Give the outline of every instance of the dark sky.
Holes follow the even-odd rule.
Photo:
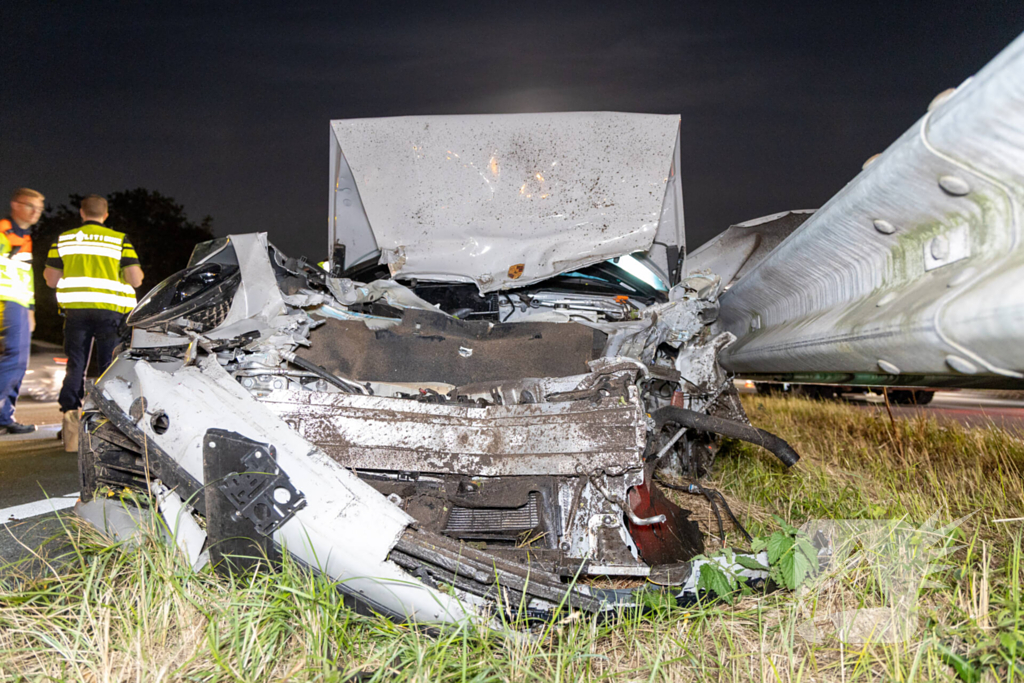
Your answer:
[[[735,222],[786,209],[818,207],[920,116],[933,96],[974,73],[1024,30],[1024,1],[836,4],[825,0],[803,5],[764,2],[687,1],[599,3],[364,3],[242,2],[100,3],[3,0],[0,14],[0,195],[22,184],[41,190],[56,204],[72,193],[103,193],[143,186],[175,197],[195,221],[210,213],[219,234],[268,230],[272,240],[292,255],[326,256],[329,119],[374,116],[585,110],[610,110],[681,114],[685,211],[691,248]]]

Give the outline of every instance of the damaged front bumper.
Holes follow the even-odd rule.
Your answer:
[[[703,540],[696,523],[658,490],[652,474],[662,466],[697,478],[709,467],[715,430],[759,443],[781,454],[780,446],[746,423],[729,380],[717,364],[717,354],[732,336],[711,334],[718,291],[713,279],[699,278],[675,287],[665,302],[637,308],[631,319],[509,323],[459,321],[394,281],[365,285],[330,278],[313,267],[284,257],[260,235],[244,235],[198,250],[188,270],[157,288],[133,313],[134,342],[88,391],[79,444],[84,502],[102,487],[131,489],[150,497],[173,529],[189,528],[179,543],[195,565],[245,569],[288,553],[294,560],[338,581],[338,588],[364,609],[421,623],[498,618],[508,605],[519,605],[530,617],[545,618],[564,606],[596,613],[634,603],[632,592],[597,589],[579,580],[589,576],[648,578],[679,595],[693,595]]]

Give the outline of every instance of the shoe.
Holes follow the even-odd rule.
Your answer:
[[[0,434],[24,434],[33,432],[37,429],[35,425],[28,425],[12,422],[12,423],[0,426]]]
[[[63,416],[61,433],[64,446],[65,452],[78,452],[79,423],[80,419],[79,410],[68,410]]]

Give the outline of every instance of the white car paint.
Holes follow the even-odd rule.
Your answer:
[[[658,268],[671,269],[666,246],[684,247],[681,184],[679,180],[679,116],[601,112],[475,116],[426,116],[343,120],[332,121],[332,171],[330,241],[344,243],[349,265],[365,259],[378,249],[395,277],[476,283],[481,292],[524,286],[607,259],[649,250]]]

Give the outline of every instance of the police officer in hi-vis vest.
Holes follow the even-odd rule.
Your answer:
[[[12,195],[10,216],[0,221],[0,434],[20,434],[34,431],[36,426],[20,424],[14,420],[14,411],[23,378],[28,367],[30,352],[31,333],[34,329],[34,287],[32,265],[32,242],[30,229],[39,219],[45,206],[42,193],[26,188],[20,188]]]
[[[66,450],[77,450],[79,409],[84,391],[84,379],[91,347],[95,344],[99,366],[105,369],[109,364],[118,341],[118,329],[123,317],[136,306],[135,288],[141,285],[144,276],[136,253],[125,234],[106,227],[104,223],[108,216],[108,203],[102,196],[90,195],[81,200],[80,213],[84,223],[81,227],[63,232],[49,249],[44,276],[47,284],[56,289],[57,303],[65,315],[64,332],[65,352],[68,358],[65,378],[59,397],[60,410],[64,413],[62,434]]]

